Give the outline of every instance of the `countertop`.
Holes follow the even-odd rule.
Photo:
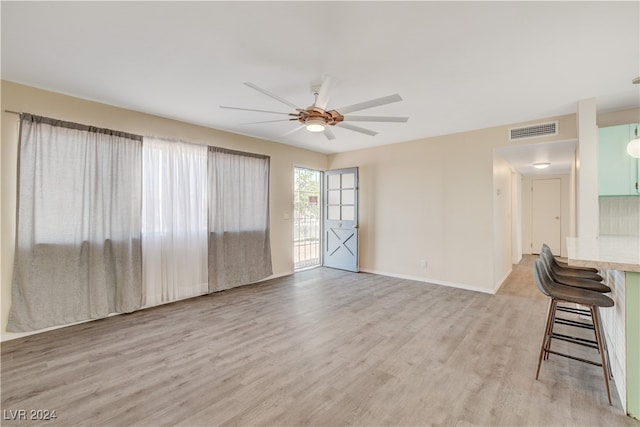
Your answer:
[[[596,238],[587,238],[573,237],[567,238],[568,265],[576,266],[593,267],[601,269],[608,269],[635,272],[640,272],[640,236],[627,236],[603,235]]]

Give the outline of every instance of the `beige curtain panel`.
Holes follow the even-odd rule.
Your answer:
[[[272,274],[269,225],[269,157],[209,147],[208,158],[209,230],[208,262],[209,274],[209,290],[213,292],[231,288],[260,280]]]
[[[272,272],[269,227],[269,157],[160,139],[139,136],[26,114],[22,114],[19,159],[18,216],[11,308],[7,330],[17,332],[34,330],[98,318],[248,284],[270,276]]]
[[[19,160],[18,217],[11,306],[7,331],[20,332],[104,317],[112,313],[129,312],[141,307],[141,253],[140,230],[141,182],[141,137],[22,113]]]

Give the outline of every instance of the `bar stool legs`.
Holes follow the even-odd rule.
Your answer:
[[[596,341],[593,341],[594,345],[597,341],[597,335],[593,322],[592,324],[556,317],[555,323],[583,328],[593,330]],[[606,340],[604,337],[604,332],[603,325],[599,317],[598,322],[600,329],[600,335],[602,338],[601,342],[604,349],[604,355],[606,358],[607,369],[609,373],[609,380],[613,380],[612,370],[611,367]],[[588,310],[577,308],[562,306],[557,305],[557,311],[565,312],[577,315],[585,315],[593,319],[592,314],[590,309]],[[549,358],[547,353],[545,360]],[[599,354],[600,350],[598,350]]]
[[[607,351],[602,332],[602,327],[597,306],[589,306],[589,310],[593,323],[593,327],[595,334],[595,341],[577,337],[561,334],[554,332],[554,323],[565,324],[568,323],[558,322],[556,316],[559,309],[558,303],[566,302],[553,297],[550,300],[545,330],[541,346],[536,376],[538,380],[542,361],[547,360],[550,354],[554,354],[597,366],[602,367],[609,404],[612,404],[609,381],[610,377],[610,364]],[[556,351],[551,349],[552,338],[592,348],[597,349],[600,355],[601,362],[600,363]],[[569,324],[569,326],[577,326],[575,325]]]
[[[548,310],[547,319],[546,325],[540,350],[539,358],[536,375],[536,380],[538,380],[542,361],[544,356],[546,359],[547,353],[544,349],[548,349],[548,345],[550,342],[550,338],[552,327],[552,320],[555,316],[555,299],[550,299]]]
[[[604,339],[602,332],[601,324],[599,314],[598,307],[594,306],[590,307],[594,324],[596,336],[596,339],[601,357],[601,365],[603,370],[608,398],[610,406],[612,404],[611,397],[609,381],[610,369],[608,361],[608,355],[606,350],[603,345]],[[607,359],[605,362],[605,358]]]

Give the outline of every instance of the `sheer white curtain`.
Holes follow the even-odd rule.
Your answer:
[[[209,291],[217,291],[255,282],[272,274],[269,215],[269,157],[210,147],[208,159],[209,229]]]
[[[142,137],[28,114],[21,114],[17,232],[12,291],[12,302],[7,331],[26,331],[102,317],[115,312],[130,312],[140,307],[141,295],[140,221],[141,185],[141,149]]]
[[[143,261],[143,306],[150,306],[207,293],[208,289],[207,266],[207,147],[188,143],[145,137],[143,145],[142,247]]]

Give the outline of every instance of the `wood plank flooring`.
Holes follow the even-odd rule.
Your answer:
[[[543,364],[539,382],[534,378],[548,301],[534,288],[530,256],[518,264],[497,296],[369,274],[356,274],[320,268],[258,284],[2,343],[1,374],[3,425],[118,426],[227,426],[456,425],[549,425],[640,426],[638,422],[624,415],[613,386],[614,406],[609,407],[600,368],[553,356]],[[11,420],[17,410],[56,410],[57,419],[49,421]]]

